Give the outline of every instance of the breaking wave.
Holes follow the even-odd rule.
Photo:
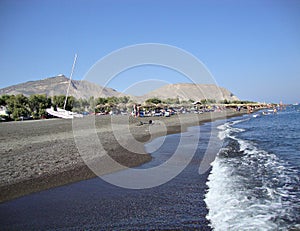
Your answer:
[[[300,229],[300,207],[299,170],[288,163],[282,160],[276,155],[261,148],[255,142],[239,137],[239,134],[247,132],[244,128],[233,127],[237,124],[246,122],[250,119],[241,119],[243,120],[231,121],[219,126],[219,139],[224,141],[224,146],[219,152],[216,158],[212,164],[212,169],[207,182],[208,189],[206,195],[205,201],[209,210],[207,218],[211,223],[211,227],[215,230],[263,230]]]

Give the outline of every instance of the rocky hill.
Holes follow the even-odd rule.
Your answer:
[[[0,95],[7,94],[11,95],[14,94],[22,94],[28,96],[34,94],[45,94],[49,96],[60,95],[66,95],[67,88],[70,80],[63,75],[59,75],[59,76],[47,78],[42,80],[35,81],[31,81],[23,83],[0,89]],[[87,99],[94,95],[95,98],[100,97],[122,96],[125,95],[111,88],[104,88],[98,85],[84,80],[82,81],[72,80],[69,91],[69,95],[73,96],[78,99],[80,98]]]
[[[129,96],[135,101],[141,103],[150,98],[156,97],[161,99],[174,98],[178,98],[181,100],[187,100],[191,99],[197,101],[204,99],[215,99],[216,101],[225,100],[240,100],[227,89],[210,84],[207,84],[177,83],[179,84],[169,84],[148,93],[142,96]],[[60,95],[65,95],[69,83],[69,79],[62,75],[48,78],[41,80],[27,82],[0,89],[0,95],[7,94],[23,94],[27,96],[34,94],[45,94],[49,96]],[[72,80],[70,87],[69,94],[78,99],[80,98],[87,99],[92,96],[96,98],[99,97],[109,97],[114,96],[118,97],[126,95],[111,88],[103,87],[93,83],[83,80],[84,81]]]
[[[160,99],[175,98],[179,98],[179,100],[187,100],[191,99],[195,101],[199,101],[203,99],[214,99],[217,101],[223,100],[225,99],[231,101],[240,99],[232,93],[226,89],[212,84],[203,84],[181,83],[177,84],[172,84],[166,85],[139,97],[136,97],[137,101],[142,102],[149,98],[156,97]]]

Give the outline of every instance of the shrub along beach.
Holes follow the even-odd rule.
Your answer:
[[[105,114],[116,115],[121,114],[123,115],[130,114],[141,117],[150,116],[166,116],[165,111],[167,115],[181,113],[198,113],[218,111],[229,109],[237,110],[251,108],[253,109],[276,106],[273,104],[258,103],[249,101],[232,101],[225,99],[218,102],[213,99],[203,99],[199,101],[196,101],[192,99],[186,100],[179,100],[179,98],[170,98],[162,100],[158,98],[150,98],[141,103],[136,102],[128,96],[118,97],[114,96],[110,97],[101,97],[97,98],[91,97],[88,99],[77,99],[72,96],[68,96],[67,101],[65,95],[49,97],[45,94],[35,94],[28,97],[22,94],[16,95],[2,95],[0,98],[0,121],[5,121],[53,118],[46,111],[46,109],[52,107],[56,110],[56,108],[63,108],[66,100],[65,110],[79,113],[85,115],[107,115]]]

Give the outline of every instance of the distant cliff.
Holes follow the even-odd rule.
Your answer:
[[[35,81],[31,81],[23,83],[0,89],[0,95],[7,94],[11,95],[14,94],[22,94],[28,96],[34,94],[45,94],[49,96],[60,95],[66,95],[67,90],[69,82],[69,79],[62,75],[58,76],[52,77],[41,80]],[[69,95],[73,96],[78,99],[80,98],[87,99],[92,96],[97,97],[101,97],[122,96],[125,95],[111,88],[104,88],[96,84],[85,81],[72,80],[72,82],[70,86]]]
[[[227,89],[210,84],[177,83],[179,84],[169,84],[148,93],[142,96],[130,96],[135,102],[143,102],[148,99],[156,97],[162,99],[173,98],[177,98],[180,100],[187,100],[191,99],[195,101],[206,99],[213,99],[217,101],[223,100],[225,99],[231,101],[240,99]],[[0,89],[0,95],[7,94],[23,94],[27,96],[34,94],[45,94],[49,96],[60,95],[65,95],[69,84],[69,79],[62,75],[58,76],[36,81],[31,81]],[[114,96],[118,97],[126,95],[111,88],[104,87],[84,80],[83,81],[73,80],[70,86],[69,96],[71,95],[78,99],[80,98],[87,99],[92,96],[96,98],[99,97],[109,97]]]
[[[171,84],[163,86],[142,96],[135,98],[139,101],[144,101],[149,98],[153,98],[156,97],[160,99],[174,98],[178,98],[180,100],[187,100],[191,99],[195,101],[199,101],[203,99],[213,99],[217,101],[223,100],[225,99],[231,101],[238,100],[240,99],[228,90],[224,88],[211,84],[203,84],[181,83],[176,84]]]

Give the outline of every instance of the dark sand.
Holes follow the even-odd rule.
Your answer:
[[[60,119],[47,120],[0,123],[0,153],[1,157],[0,168],[0,202],[8,201],[21,196],[35,192],[95,177],[95,174],[86,166],[79,153],[75,144],[72,129],[72,121]],[[136,118],[120,116],[114,117],[114,121],[120,124],[124,123],[124,117],[129,124],[130,131],[135,138],[142,143],[138,149],[143,149],[143,144],[151,139],[166,134],[160,127],[166,126],[167,130],[167,134],[177,133],[186,131],[187,127],[200,125],[205,122],[241,115],[242,113],[228,111],[226,112],[205,113],[200,115],[188,114],[179,116],[173,116],[169,118],[158,117],[146,118]],[[146,153],[142,155],[130,152],[120,146],[114,135],[110,124],[111,116],[96,116],[95,121],[98,135],[105,149],[109,155],[123,165],[130,167],[138,166],[151,160],[151,156]],[[102,175],[120,169],[110,169],[102,171]],[[153,126],[152,132],[152,137],[150,137],[149,130],[149,126]],[[148,123],[150,119],[154,121],[152,125]],[[85,117],[82,121],[92,119]]]
[[[153,188],[137,190],[120,188],[107,183],[101,179],[95,178],[66,185],[35,193],[4,203],[0,204],[0,225],[3,230],[210,230],[206,217],[207,209],[204,200],[208,172],[204,174],[199,175],[198,171],[200,163],[206,148],[210,130],[209,122],[208,124],[201,126],[199,143],[198,149],[192,160],[181,173],[170,181],[164,184]],[[151,154],[153,158],[151,161],[139,167],[148,169],[161,164],[172,155],[177,147],[181,134],[174,134],[166,137],[164,144],[157,152]],[[193,136],[200,131],[193,126],[188,132],[182,135],[189,137]],[[124,171],[113,173],[111,175],[124,174]]]

